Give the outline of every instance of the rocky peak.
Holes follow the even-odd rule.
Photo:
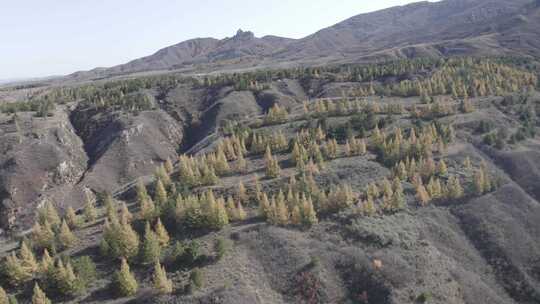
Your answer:
[[[249,31],[244,31],[241,29],[239,29],[233,39],[238,40],[250,40],[255,38],[255,36],[253,32]]]

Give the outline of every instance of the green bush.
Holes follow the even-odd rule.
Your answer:
[[[204,279],[202,271],[198,268],[196,268],[192,270],[190,274],[190,282],[193,290],[196,290],[202,288],[204,283]]]
[[[221,237],[216,240],[215,247],[216,255],[218,259],[219,260],[223,258],[231,248],[232,246],[231,242],[228,240]]]

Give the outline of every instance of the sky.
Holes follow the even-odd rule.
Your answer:
[[[404,0],[341,0],[337,1],[319,0],[265,0],[183,0],[179,1],[167,0],[0,0],[0,80],[63,75],[81,70],[118,65],[140,57],[149,55],[164,47],[189,39],[200,37],[224,38],[233,36],[240,29],[252,31],[258,37],[274,35],[292,38],[301,38],[355,15],[416,1]]]

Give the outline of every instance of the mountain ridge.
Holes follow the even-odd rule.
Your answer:
[[[282,67],[386,60],[417,57],[437,57],[459,55],[517,55],[540,56],[535,40],[540,40],[540,34],[536,29],[540,24],[538,9],[538,1],[524,0],[509,1],[495,0],[445,0],[437,2],[423,1],[357,15],[300,39],[294,39],[269,35],[259,38],[252,32],[240,30],[234,36],[222,39],[210,38],[194,38],[159,50],[153,54],[114,67],[73,73],[71,77],[80,78],[105,77],[143,72],[175,70],[191,72],[205,72],[232,69],[242,69],[256,67]]]

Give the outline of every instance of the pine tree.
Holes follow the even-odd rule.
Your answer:
[[[94,201],[87,197],[84,208],[83,213],[84,217],[86,221],[91,223],[95,221],[97,217],[97,211],[95,206]]]
[[[66,212],[66,214],[65,219],[70,228],[73,229],[77,228],[79,225],[79,220],[74,210],[71,206],[69,206]]]
[[[167,274],[166,273],[165,268],[160,265],[159,261],[156,261],[154,267],[153,281],[154,287],[160,294],[167,294],[172,292],[173,288],[173,286],[172,281],[167,278]]]
[[[429,195],[426,189],[423,184],[421,184],[421,183],[417,185],[416,190],[416,197],[419,202],[422,206],[426,206],[429,203],[430,199]]]
[[[482,170],[477,170],[474,175],[474,178],[473,183],[475,192],[477,195],[481,195],[485,193],[486,192],[485,187],[486,184],[485,179],[484,171]]]
[[[280,167],[278,162],[273,156],[269,145],[267,147],[265,155],[266,173],[267,178],[275,178],[279,177],[281,168]]]
[[[9,301],[8,296],[4,289],[0,286],[0,304],[9,304]]]
[[[302,214],[303,212],[303,223],[308,226],[310,226],[317,223],[318,222],[317,215],[314,208],[311,198],[307,199],[304,198],[303,203]]]
[[[164,186],[168,186],[171,184],[171,180],[169,175],[167,172],[162,162],[157,168],[154,174],[156,180],[161,180]]]
[[[22,267],[21,262],[14,252],[13,252],[5,258],[2,269],[3,274],[7,280],[10,285],[17,286],[31,279],[33,274],[26,268]]]
[[[106,214],[108,219],[112,222],[118,220],[117,209],[115,205],[114,199],[110,193],[106,193],[103,203],[106,210]]]
[[[54,266],[54,261],[50,255],[47,249],[44,249],[44,250],[39,266],[39,270],[41,274],[46,273],[49,269],[50,267]]]
[[[143,182],[142,179],[138,179],[136,186],[137,201],[138,201],[140,205],[145,199],[149,198],[146,187]]]
[[[222,228],[226,225],[229,224],[229,220],[225,206],[223,200],[219,200],[216,204],[215,206],[213,218],[214,218],[211,225],[213,229],[218,229],[218,230]]]
[[[295,205],[292,210],[290,219],[290,223],[295,226],[301,226],[302,224],[302,216],[301,211],[298,205]]]
[[[468,156],[464,159],[463,163],[463,167],[467,170],[468,170],[472,169],[472,165],[470,159],[470,157]]]
[[[237,192],[237,197],[238,201],[246,203],[248,198],[246,189],[242,181],[240,181],[238,185]]]
[[[362,208],[363,208],[362,211],[365,216],[373,216],[375,215],[377,211],[374,203],[372,198],[368,196],[367,200],[364,202]]]
[[[115,277],[114,281],[117,289],[122,296],[132,296],[137,292],[138,288],[138,284],[135,278],[131,272],[128,264],[126,259],[122,258],[121,262],[121,266],[120,270],[115,273]]]
[[[36,283],[33,290],[32,303],[33,304],[51,304],[51,302],[47,297],[45,293],[41,290],[38,284],[39,283]]]
[[[60,216],[59,216],[56,208],[51,202],[47,201],[44,206],[40,208],[38,214],[39,218],[39,222],[43,225],[46,221],[53,227],[57,227],[61,222]]]
[[[27,242],[22,242],[20,252],[19,251],[20,259],[20,264],[24,269],[30,273],[33,273],[37,271],[39,266],[33,253],[26,243]]]
[[[438,174],[443,176],[447,174],[448,172],[446,164],[442,159],[439,163],[438,170]]]
[[[239,221],[243,221],[247,218],[247,214],[243,207],[241,202],[238,202],[237,207],[237,218]]]
[[[151,228],[149,222],[146,222],[145,229],[144,238],[140,253],[141,255],[141,259],[143,263],[148,264],[152,263],[159,259],[161,255],[161,246],[158,237],[155,232]]]
[[[236,170],[240,173],[245,174],[247,171],[247,162],[243,155],[244,154],[239,154],[236,164]]]
[[[226,206],[227,214],[230,220],[232,221],[236,221],[238,216],[237,211],[234,200],[232,197],[233,196],[228,196],[227,200],[226,201]]]
[[[119,240],[118,247],[118,252],[117,257],[124,257],[129,259],[137,255],[139,246],[139,238],[136,232],[132,229],[131,223],[126,225],[122,225],[118,232],[120,232],[118,236]]]
[[[277,202],[276,207],[277,223],[282,226],[285,226],[289,224],[289,212],[284,200],[285,199],[278,199]]]
[[[32,229],[31,236],[32,241],[35,248],[52,248],[54,241],[54,233],[50,225],[46,219],[43,225],[38,222],[35,223]]]
[[[394,188],[393,194],[391,198],[391,208],[392,212],[396,212],[404,209],[405,207],[405,198],[402,187],[401,188],[401,183],[399,182],[397,187]]]
[[[128,224],[132,222],[133,216],[129,210],[125,202],[122,202],[120,214],[120,223],[123,224]]]
[[[172,174],[174,170],[174,167],[170,158],[168,156],[165,162],[164,168],[165,168],[167,174]]]
[[[263,192],[261,196],[261,198],[259,202],[259,213],[262,217],[266,219],[269,217],[271,208],[270,205],[267,194]]]
[[[167,203],[167,192],[161,179],[158,178],[155,183],[155,191],[154,200],[157,205],[161,208]]]
[[[461,185],[459,179],[455,176],[450,176],[449,180],[448,181],[448,187],[447,185],[448,191],[448,197],[452,199],[458,199],[462,197],[464,193]]]
[[[140,217],[145,220],[150,220],[157,216],[157,213],[155,205],[153,201],[150,197],[146,197],[141,201],[140,212]]]
[[[166,229],[162,223],[160,218],[158,218],[154,228],[154,230],[157,236],[161,246],[166,246],[169,244],[170,238],[168,233]]]
[[[70,229],[65,220],[63,220],[57,237],[58,241],[58,242],[62,248],[68,248],[70,247],[77,242],[77,239]]]

